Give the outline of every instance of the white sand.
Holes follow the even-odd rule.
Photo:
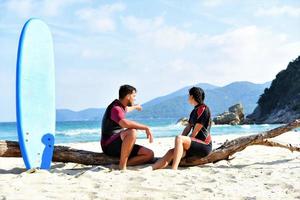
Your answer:
[[[112,170],[112,166],[99,167],[81,165],[70,163],[54,163],[50,172],[41,170],[31,174],[25,171],[22,158],[0,158],[0,200],[5,199],[99,199],[273,199],[300,199],[300,153],[296,152],[292,153],[288,150],[275,147],[252,146],[235,155],[235,159],[229,162],[225,161],[221,161],[215,164],[208,164],[203,166],[186,168],[181,168],[176,171],[168,169],[153,171],[137,171],[146,166],[131,167],[125,172],[121,172],[117,170]],[[155,140],[154,144],[148,144],[146,140],[138,140],[138,144],[144,144],[155,151],[155,156],[162,156],[167,150],[173,146],[174,138],[161,138]],[[289,132],[278,137],[274,140],[295,145],[300,146],[300,132]],[[95,143],[83,143],[71,144],[72,147],[77,148],[96,151],[101,151],[98,141]],[[214,136],[215,146],[219,143],[237,136]]]

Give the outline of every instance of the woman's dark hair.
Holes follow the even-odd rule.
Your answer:
[[[193,96],[193,97],[197,103],[202,104],[204,103],[205,95],[204,90],[199,87],[191,87],[193,88],[189,89],[189,95]]]
[[[132,94],[132,93],[137,91],[135,87],[128,85],[122,85],[119,90],[119,99],[122,99],[126,97],[126,95],[131,94]]]

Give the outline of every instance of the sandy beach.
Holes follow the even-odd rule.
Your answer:
[[[89,166],[71,163],[53,163],[50,171],[39,170],[33,173],[26,172],[21,158],[0,158],[0,200],[7,199],[273,199],[300,199],[300,153],[276,147],[252,146],[239,153],[235,154],[235,158],[229,162],[221,161],[215,164],[209,164],[202,166],[182,168],[176,171],[168,169],[153,171],[141,171],[145,166],[129,167],[126,172],[115,171],[115,166]],[[167,150],[173,146],[174,138],[156,138],[153,144],[149,144],[147,140],[139,139],[137,143],[145,145],[154,150],[156,156],[162,156]],[[272,140],[284,143],[289,143],[300,146],[300,132],[288,132]],[[92,143],[85,143],[67,144],[75,148],[102,152],[98,142]],[[237,136],[214,136],[214,149],[225,140],[238,137]]]

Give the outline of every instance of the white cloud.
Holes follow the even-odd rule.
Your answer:
[[[197,66],[193,63],[183,59],[179,58],[176,59],[171,61],[168,65],[168,69],[169,71],[178,72],[184,72],[197,70]]]
[[[68,108],[76,110],[81,110],[87,108],[93,107],[98,108],[102,108],[108,105],[113,99],[117,98],[119,86],[123,84],[128,84],[137,85],[134,77],[130,76],[131,75],[124,76],[124,71],[117,70],[117,72],[110,68],[109,73],[105,72],[108,70],[104,68],[89,68],[87,67],[83,69],[81,68],[57,68],[56,85],[56,90],[57,108]]]
[[[41,9],[42,10],[43,10],[42,14],[46,16],[56,16],[62,13],[65,8],[70,5],[77,3],[83,2],[83,0],[45,0],[42,2]],[[87,3],[89,2],[86,0],[86,4]]]
[[[85,49],[83,50],[82,50],[81,54],[82,58],[89,59],[93,59],[98,57],[99,55],[100,54],[90,49]]]
[[[93,23],[93,28],[95,28],[95,30],[106,32],[107,31],[114,31],[115,29],[115,25],[114,20],[113,20],[109,18],[104,18],[96,20],[94,24]]]
[[[78,11],[76,13],[79,18],[83,20],[88,24],[90,29],[96,32],[102,32],[113,31],[116,29],[116,25],[114,17],[115,14],[119,12],[123,11],[127,8],[124,4],[120,3],[114,3],[116,4],[105,5],[95,8],[88,8],[82,9]]]
[[[219,5],[223,4],[224,0],[203,0],[202,4],[207,7],[212,7],[221,6]]]
[[[125,65],[123,69],[127,74],[126,78],[130,80],[135,80],[135,84],[139,91],[144,91],[139,94],[139,98],[141,99],[141,102],[145,102],[154,98],[158,96],[164,95],[187,85],[191,85],[200,80],[195,79],[195,76],[197,76],[197,66],[191,61],[180,57],[172,59],[162,58],[155,55],[148,54],[144,52],[137,52],[137,54],[128,60]]]
[[[126,16],[128,17],[123,17],[121,18],[124,26],[129,30],[134,32],[137,33],[141,33],[139,34],[150,32],[148,31],[153,31],[161,27],[164,23],[164,18],[160,16],[152,19],[140,19],[133,16]]]
[[[159,29],[151,34],[150,35],[146,35],[146,39],[148,36],[150,40],[153,40],[158,47],[164,48],[172,50],[183,50],[194,42],[196,38],[196,34],[190,33],[186,31],[181,30],[175,27],[164,27],[160,29]]]
[[[123,17],[122,20],[124,26],[129,30],[136,33],[138,39],[144,42],[149,42],[147,43],[153,44],[159,48],[167,49],[173,51],[180,51],[185,49],[190,45],[192,45],[196,38],[196,34],[188,32],[189,31],[182,30],[174,26],[169,26],[164,24],[164,17],[158,17],[151,19],[141,19],[131,16],[127,17]]]
[[[285,15],[293,17],[299,17],[300,15],[300,7],[293,6],[295,7],[289,6],[273,6],[275,7],[267,8],[259,8],[257,12],[256,13],[257,16],[276,16]]]
[[[100,11],[102,15],[106,15],[108,16],[116,12],[119,12],[125,10],[126,8],[125,4],[121,3],[115,3],[113,4],[108,4],[100,7]]]
[[[300,42],[292,42],[288,40],[288,36],[281,34],[275,34],[269,30],[256,27],[257,26],[246,26],[248,27],[243,27],[218,35],[210,37],[205,37],[198,41],[199,49],[200,52],[211,50],[206,56],[210,58],[211,62],[206,63],[211,67],[211,71],[219,75],[224,82],[226,79],[237,80],[247,80],[257,82],[262,82],[272,80],[279,71],[286,68],[288,62],[297,57],[300,53]]]
[[[16,13],[19,17],[30,17],[31,14],[34,8],[34,2],[31,0],[10,0],[6,2],[6,9],[10,12]]]
[[[54,17],[58,16],[64,12],[67,6],[69,6],[82,3],[86,3],[86,4],[90,2],[90,0],[42,0],[38,1],[32,0],[9,0],[4,2],[1,6],[2,6],[6,9],[8,13],[13,13],[22,18],[37,17],[35,16],[42,17]]]
[[[90,60],[91,59],[95,59],[99,60],[104,59],[113,58],[114,56],[109,52],[103,49],[98,48],[94,47],[96,48],[86,48],[81,51],[81,57],[84,59]]]
[[[221,34],[204,36],[196,35],[192,45],[187,46],[181,51],[171,51],[165,48],[157,48],[157,44],[154,42],[143,43],[142,39],[137,41],[131,45],[131,50],[127,58],[124,62],[127,69],[138,74],[140,82],[148,81],[144,85],[149,85],[153,84],[155,87],[159,87],[162,93],[174,90],[184,86],[202,82],[208,82],[213,84],[222,85],[235,81],[243,81],[262,82],[271,81],[279,71],[286,68],[287,64],[294,59],[300,54],[300,42],[290,41],[288,35],[275,33],[269,30],[255,26],[247,26],[231,30]],[[168,88],[160,88],[162,81]],[[158,29],[162,29],[163,25]]]

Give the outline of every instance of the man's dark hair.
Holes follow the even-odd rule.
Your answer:
[[[205,94],[202,88],[198,87],[191,87],[193,88],[189,89],[189,95],[193,96],[193,97],[197,103],[202,104],[204,103],[205,95]]]
[[[119,99],[122,99],[126,97],[126,95],[131,94],[132,94],[132,93],[137,91],[135,87],[128,85],[122,85],[119,90]]]

